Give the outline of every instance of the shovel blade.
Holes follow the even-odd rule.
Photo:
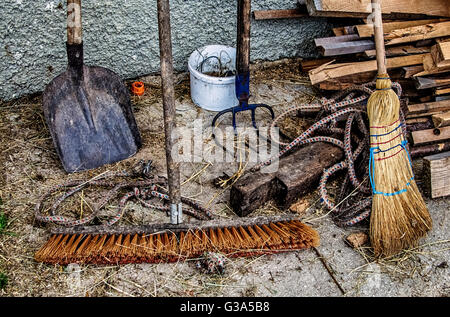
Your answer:
[[[135,154],[141,145],[141,138],[132,112],[129,93],[118,75],[107,69],[100,67],[90,67],[83,65],[81,73],[69,67],[67,71],[61,74],[48,84],[43,95],[43,106],[45,118],[51,134],[55,148],[65,170],[70,173],[95,168],[125,159]]]

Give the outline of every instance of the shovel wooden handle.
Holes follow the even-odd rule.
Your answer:
[[[82,36],[81,13],[81,0],[67,0],[67,44],[82,44]]]
[[[382,19],[381,0],[371,0],[372,6],[372,13],[374,25],[374,32],[376,51],[377,66],[379,74],[387,74],[386,59],[385,55],[384,34],[383,30]]]

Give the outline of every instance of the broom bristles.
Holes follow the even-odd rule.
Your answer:
[[[376,84],[377,90],[370,96],[367,107],[370,125],[371,159],[371,167],[372,185],[374,190],[370,223],[370,240],[376,256],[391,256],[403,250],[417,245],[418,240],[422,237],[431,229],[432,223],[430,215],[420,192],[415,182],[409,155],[406,150],[399,118],[400,108],[400,102],[398,96],[391,88],[392,83],[387,74],[379,74]]]
[[[35,255],[35,260],[39,262],[64,265],[72,263],[113,264],[173,262],[180,260],[201,256],[205,251],[224,253],[231,257],[276,253],[315,247],[319,245],[319,237],[317,231],[297,220],[290,221],[281,221],[268,224],[232,227],[200,229],[181,231],[176,233],[169,231],[146,234],[139,233],[93,234],[68,233],[64,234],[53,234],[48,241]]]

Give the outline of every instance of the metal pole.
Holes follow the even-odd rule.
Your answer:
[[[175,162],[172,156],[172,149],[174,141],[176,125],[176,116],[174,88],[173,67],[172,44],[171,40],[170,9],[169,0],[157,0],[158,16],[159,39],[160,53],[160,58],[162,86],[164,117],[165,140],[167,168],[169,191],[169,195],[171,206],[171,224],[178,224],[182,222],[182,209],[180,189],[180,176],[179,163]]]

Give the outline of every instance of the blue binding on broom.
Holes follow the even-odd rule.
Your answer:
[[[407,188],[402,189],[398,191],[391,193],[387,193],[376,190],[374,182],[375,172],[374,155],[379,153],[386,152],[400,146],[406,153],[408,157],[411,169],[412,176],[410,181],[414,180],[414,174],[412,168],[412,163],[410,155],[406,147],[407,140],[403,140],[400,144],[397,145],[385,150],[381,150],[378,146],[370,148],[369,167],[369,177],[372,188],[373,194],[380,194],[386,196],[392,196],[400,194],[406,192]],[[403,123],[400,123],[395,129],[387,133],[380,135],[369,135],[372,137],[377,137],[387,135],[395,131],[401,127]],[[406,187],[410,186],[410,182],[406,183]],[[379,150],[376,152],[374,151]]]

